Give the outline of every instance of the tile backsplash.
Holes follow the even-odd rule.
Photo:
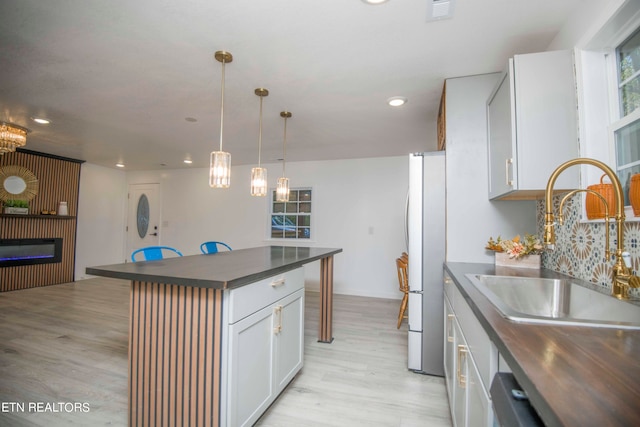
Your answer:
[[[566,203],[563,208],[564,220],[562,225],[556,224],[556,247],[554,251],[544,253],[542,257],[542,266],[555,271],[597,284],[611,290],[612,267],[613,261],[607,262],[605,254],[606,228],[604,222],[580,222],[583,213],[581,198],[575,197]],[[637,273],[640,269],[640,222],[626,222],[624,232],[624,249],[630,253],[632,262],[632,269]],[[543,236],[545,211],[545,201],[540,199],[537,203],[537,227],[539,236]],[[614,256],[617,245],[617,234],[615,220],[611,220],[609,225],[610,231],[609,242],[611,251]],[[561,197],[554,197],[554,214],[558,212]],[[636,289],[631,292],[634,296],[640,296],[640,289]]]

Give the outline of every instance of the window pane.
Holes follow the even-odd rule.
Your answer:
[[[624,116],[628,115],[640,106],[640,79],[635,75],[640,69],[640,32],[637,32],[618,48],[618,81],[620,85],[620,98],[622,114]]]
[[[301,226],[309,227],[310,225],[310,216],[299,216],[298,219],[298,225]]]
[[[622,106],[622,115],[626,116],[636,110],[640,105],[640,76],[637,76],[630,81],[624,84],[620,89],[620,94]]]
[[[278,202],[279,203],[273,203],[273,213],[284,213],[285,205],[286,204],[282,203]]]
[[[616,163],[619,169],[620,169],[630,166],[634,163],[640,161],[640,119],[624,127],[618,129],[615,133]]]
[[[311,190],[300,190],[299,193],[299,200],[302,201],[311,201]]]
[[[282,238],[284,235],[284,230],[285,226],[284,225],[285,221],[284,216],[280,215],[272,215],[271,220],[271,234],[273,238]]]
[[[629,206],[631,204],[629,198],[630,182],[632,175],[640,173],[640,165],[630,167],[621,169],[620,168],[617,172],[618,177],[620,177],[621,183],[623,185],[623,189],[625,202],[624,201],[625,206]]]
[[[308,228],[299,228],[298,231],[298,238],[301,239],[306,239],[310,238],[310,229]]]
[[[299,205],[299,212],[304,213],[311,213],[311,203],[309,202],[301,202]]]
[[[297,226],[297,219],[298,217],[294,215],[288,215],[286,216],[285,217],[285,224],[290,227],[294,227]]]
[[[286,206],[286,213],[297,213],[298,206],[296,201],[295,203],[287,203]]]
[[[298,190],[290,190],[289,201],[297,201],[298,199]]]

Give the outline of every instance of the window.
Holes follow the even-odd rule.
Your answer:
[[[640,30],[636,30],[633,34],[617,47],[615,53],[617,72],[618,111],[620,119],[612,124],[615,148],[616,172],[622,183],[624,189],[625,205],[629,205],[629,189],[631,176],[640,172]]]
[[[276,201],[276,191],[272,189],[271,218],[271,238],[288,239],[311,239],[312,190],[307,188],[291,189],[288,202],[280,202]]]

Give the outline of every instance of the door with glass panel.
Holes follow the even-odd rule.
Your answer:
[[[148,246],[154,246],[159,244],[160,231],[159,216],[160,207],[159,204],[159,184],[155,183],[149,184],[133,184],[129,186],[129,190],[127,224],[127,247],[125,252],[125,256],[127,263],[130,259],[130,254],[137,249]]]

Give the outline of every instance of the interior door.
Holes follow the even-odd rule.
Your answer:
[[[150,184],[133,184],[129,186],[127,233],[127,239],[126,262],[130,261],[130,255],[133,251],[142,247],[159,245],[159,215],[160,210],[159,199],[159,184],[155,183]]]

